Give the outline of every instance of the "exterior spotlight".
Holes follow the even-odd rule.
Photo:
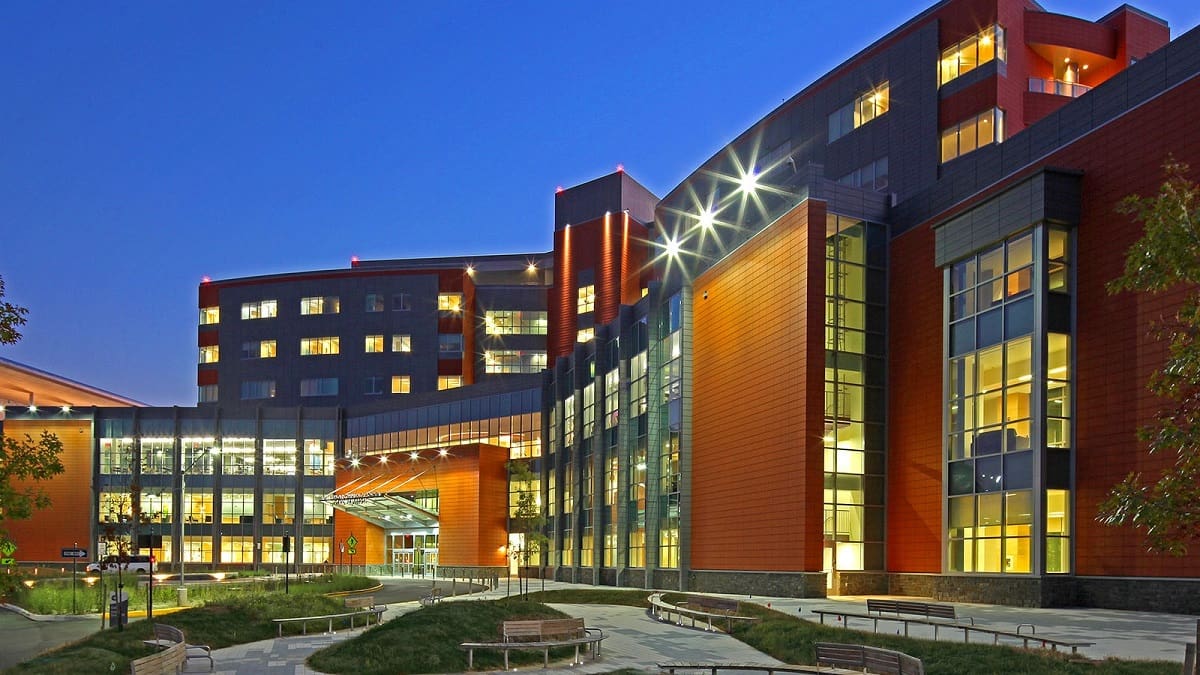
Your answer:
[[[359,459],[357,458],[352,458],[350,461],[351,466],[354,467],[358,467],[360,463]]]
[[[667,239],[665,249],[667,254],[672,257],[678,257],[680,250],[680,245],[677,240]]]
[[[466,267],[466,272],[468,275],[472,275],[475,273],[475,269],[473,265],[468,264]]]
[[[38,407],[36,405],[32,404],[28,406],[28,411],[31,413],[35,413],[38,411]]]
[[[69,405],[63,405],[61,409],[64,414],[69,414],[71,411],[71,406]]]
[[[206,276],[202,276],[202,280],[201,283],[206,284],[211,282],[211,278],[209,276],[205,275]]]
[[[1,404],[0,405],[0,414],[1,414],[5,413],[6,409],[5,405]]]
[[[419,453],[417,451],[414,451],[410,452],[410,459],[414,461],[418,460],[420,457]]]
[[[537,266],[535,262],[530,262],[527,267],[527,272],[531,273],[536,272],[537,268]]]
[[[439,449],[439,456],[444,457],[448,456],[448,450],[444,448],[440,448],[442,449]]]
[[[714,215],[710,210],[706,209],[699,214],[698,225],[704,229],[711,229],[714,225]]]
[[[1070,63],[1070,57],[1064,57],[1064,63]]]
[[[754,171],[750,170],[740,178],[739,183],[740,190],[746,193],[750,193],[757,189],[758,185],[758,178]]]
[[[623,164],[617,164],[616,166],[616,170],[619,174],[624,172],[624,168]]]
[[[388,462],[388,457],[385,455],[380,455],[378,458],[378,463],[381,464],[387,464]]]

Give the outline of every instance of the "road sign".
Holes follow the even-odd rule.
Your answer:
[[[15,558],[11,557],[4,557],[0,559],[0,565],[8,566],[12,566],[16,564]]]
[[[352,534],[346,541],[347,553],[352,556],[356,554],[356,549],[358,541]]]
[[[10,540],[5,540],[0,545],[0,554],[4,557],[12,557],[18,547]]]
[[[61,548],[61,557],[66,558],[88,558],[88,553],[86,549],[78,548]]]

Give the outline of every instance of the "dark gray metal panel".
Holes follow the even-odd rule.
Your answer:
[[[942,266],[992,245],[999,241],[1036,223],[1045,220],[1074,226],[1078,222],[1081,194],[1081,172],[1046,169],[967,211],[935,226],[935,264]]]
[[[1128,90],[1129,100],[1131,105],[1139,103],[1163,91],[1166,86],[1167,49],[1161,49],[1144,58],[1135,65],[1136,73],[1132,73],[1128,83]]]
[[[1065,144],[1080,137],[1094,127],[1093,114],[1093,99],[1087,96],[1083,96],[1059,111],[1059,144]]]
[[[1007,175],[1028,164],[1030,160],[1030,138],[1028,134],[1019,134],[1014,137],[1006,140],[1001,145],[1001,170],[1003,175]]]
[[[1098,122],[1110,119],[1121,113],[1127,108],[1129,71],[1127,70],[1119,73],[1105,82],[1103,86],[1095,88],[1087,93],[1086,98],[1090,98],[1092,108],[1093,120]]]
[[[1166,65],[1165,78],[1166,86],[1172,86],[1200,72],[1200,28],[1195,28],[1169,44],[1166,48]]]
[[[1048,115],[1029,128],[1025,132],[1029,137],[1030,156],[1035,159],[1041,157],[1059,147],[1059,117],[1062,109]]]
[[[654,209],[659,199],[621,170],[563,191],[555,195],[555,230],[570,224],[587,222],[603,217],[606,212],[614,213],[629,210],[632,217],[642,223],[652,223]]]

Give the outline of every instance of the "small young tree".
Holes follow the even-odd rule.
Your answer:
[[[1200,186],[1187,178],[1188,166],[1169,159],[1164,167],[1166,178],[1155,197],[1133,195],[1125,199],[1118,210],[1145,224],[1145,233],[1128,251],[1123,275],[1108,284],[1110,293],[1128,291],[1156,293],[1183,287],[1187,293],[1174,316],[1160,318],[1151,327],[1154,336],[1168,343],[1168,356],[1163,368],[1149,379],[1148,388],[1163,400],[1163,406],[1151,423],[1139,430],[1138,437],[1148,444],[1149,453],[1175,456],[1174,464],[1159,475],[1146,477],[1134,471],[1115,487],[1100,507],[1099,520],[1110,525],[1132,525],[1145,533],[1150,550],[1178,555],[1186,554],[1188,543],[1200,541],[1200,289]]]
[[[44,431],[36,440],[26,433],[23,439],[0,434],[0,543],[9,541],[4,524],[13,520],[30,519],[34,510],[47,508],[50,504],[49,496],[40,484],[65,470],[60,458],[63,447],[61,442],[54,434]],[[5,289],[2,277],[0,277],[0,345],[13,345],[22,338],[18,328],[26,323],[27,309],[4,301]]]
[[[518,572],[519,592],[523,594],[528,593],[528,582],[526,570],[535,555],[540,556],[549,541],[543,531],[546,521],[545,515],[538,501],[538,496],[535,488],[537,477],[529,468],[528,462],[521,460],[511,460],[508,467],[510,483],[518,485],[517,502],[510,518],[510,531],[522,534],[522,543],[509,552],[519,564]]]

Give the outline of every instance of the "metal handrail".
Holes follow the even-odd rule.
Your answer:
[[[1075,98],[1080,96],[1090,90],[1091,86],[1068,82],[1051,78],[1037,78],[1031,77],[1029,80],[1029,91],[1035,93],[1042,93]]]
[[[378,605],[374,607],[352,612],[306,617],[297,617],[273,619],[272,621],[278,624],[278,636],[282,637],[282,628],[284,623],[302,621],[302,634],[306,636],[306,622],[324,620],[328,620],[328,628],[325,634],[330,635],[334,634],[332,626],[334,619],[350,617],[350,628],[354,629],[354,617],[366,614],[366,626],[370,626],[370,615],[377,615],[377,625],[381,620],[382,613],[387,609],[387,605]]]

